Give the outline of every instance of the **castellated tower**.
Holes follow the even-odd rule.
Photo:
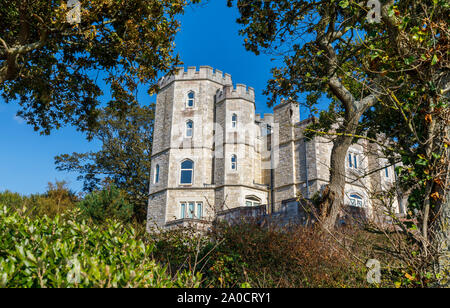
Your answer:
[[[169,227],[175,224],[182,224],[184,220],[210,220],[219,211],[234,207],[249,205],[267,204],[268,188],[262,181],[260,145],[260,129],[255,120],[254,90],[239,83],[234,88],[230,76],[208,66],[201,66],[198,71],[195,67],[179,68],[175,75],[166,77],[160,80],[160,90],[157,96],[153,144],[151,161],[152,165],[147,227]]]
[[[290,202],[295,204],[298,190],[298,184],[299,168],[298,163],[300,159],[299,154],[298,145],[296,145],[297,139],[295,125],[300,121],[299,107],[297,102],[285,101],[274,107],[274,121],[278,130],[278,136],[277,147],[272,149],[273,177],[273,190],[274,194],[273,201],[273,207],[274,211],[279,211]]]

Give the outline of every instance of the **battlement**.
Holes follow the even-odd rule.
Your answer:
[[[176,80],[196,80],[208,79],[219,83],[223,85],[232,85],[232,79],[230,74],[226,73],[225,74],[221,71],[217,69],[214,70],[211,66],[200,66],[198,71],[196,66],[191,66],[187,68],[187,71],[185,71],[184,67],[177,67],[174,75],[165,76],[160,79],[158,83],[159,87],[163,88],[172,82]]]
[[[268,124],[273,123],[273,114],[271,113],[264,113],[262,118],[260,113],[256,113],[255,118],[256,121],[259,122],[266,123]]]
[[[255,101],[255,93],[254,88],[250,87],[245,86],[247,85],[241,84],[236,84],[236,87],[233,87],[233,85],[225,85],[223,89],[224,90],[219,91],[216,98],[217,99],[217,103],[220,102],[225,99],[235,98],[239,98],[247,100],[253,102]]]

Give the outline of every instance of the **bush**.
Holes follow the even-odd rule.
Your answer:
[[[255,224],[249,223],[231,227],[226,225],[220,226],[214,230],[214,238],[222,243],[218,247],[206,277],[217,279],[220,284],[226,287],[235,285],[237,281],[247,281],[252,287],[358,287],[367,286],[364,265],[355,263],[346,250],[342,249],[334,240],[319,230],[309,227],[296,227],[289,230],[284,230],[260,227]]]
[[[201,235],[191,230],[172,230],[150,235],[156,247],[154,254],[155,258],[169,267],[174,273],[178,270],[200,271],[203,278],[202,287],[221,287],[225,288],[247,286],[258,287],[369,287],[366,278],[367,269],[364,263],[367,259],[374,256],[372,244],[375,239],[364,236],[354,230],[349,231],[345,238],[351,239],[345,249],[338,245],[335,239],[317,229],[309,227],[296,227],[289,230],[267,228],[263,228],[253,223],[231,226],[224,224],[216,225],[208,235]],[[356,253],[364,262],[357,262],[350,253]]]
[[[185,271],[181,271],[172,277],[167,273],[166,268],[156,264],[151,256],[154,249],[153,245],[146,245],[142,240],[136,239],[136,231],[132,228],[124,225],[120,222],[112,220],[107,220],[107,226],[91,225],[79,220],[80,216],[80,210],[70,210],[66,214],[52,218],[45,215],[31,219],[27,215],[26,209],[22,210],[14,210],[7,206],[3,206],[0,210],[0,239],[0,287],[197,287],[202,277],[198,274],[194,276]]]
[[[133,215],[133,205],[127,201],[124,193],[113,184],[101,190],[93,192],[85,196],[83,200],[78,205],[79,207],[86,216],[92,219],[96,222],[102,222],[109,218],[119,219],[124,222],[130,221]]]
[[[76,197],[74,193],[67,188],[67,183],[64,181],[56,181],[54,184],[49,181],[47,191],[43,194],[33,194],[29,196],[21,196],[20,194],[7,191],[0,193],[0,205],[6,205],[10,208],[17,209],[21,209],[25,206],[28,215],[32,217],[46,215],[53,217],[66,211],[74,208],[78,198]]]

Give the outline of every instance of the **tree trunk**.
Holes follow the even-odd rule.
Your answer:
[[[356,134],[356,129],[360,116],[360,112],[353,114],[349,117],[352,120],[344,122],[344,134],[338,136],[334,139],[330,162],[330,184],[329,182],[327,193],[324,199],[322,211],[322,219],[323,225],[326,229],[331,230],[335,228],[336,220],[344,205],[344,192],[346,180],[346,168],[345,168],[347,153],[353,139],[352,135]]]
[[[443,202],[440,206],[440,211],[439,216],[438,226],[435,239],[436,241],[438,256],[436,267],[436,271],[438,275],[438,280],[441,286],[446,287],[450,287],[450,194],[448,184],[449,186],[450,176],[449,172],[450,170],[450,166],[447,167],[446,185],[444,193],[445,198]],[[450,127],[447,127],[447,136],[450,136]],[[447,165],[450,160],[448,156]]]

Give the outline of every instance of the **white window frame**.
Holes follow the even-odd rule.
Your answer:
[[[180,219],[185,219],[186,217],[186,204],[188,203],[184,202],[180,202]]]
[[[233,113],[231,117],[231,127],[232,129],[236,129],[237,127],[238,115],[235,113]]]
[[[349,151],[347,154],[346,161],[347,159],[347,164],[346,164],[348,168],[356,170],[360,169],[361,165],[360,167],[359,155],[358,153]]]
[[[245,206],[248,207],[257,206],[261,205],[261,199],[260,199],[255,196],[246,196],[245,199]]]
[[[196,218],[198,219],[202,219],[204,217],[203,208],[203,203],[201,202],[196,202]]]
[[[194,161],[193,161],[189,159],[184,159],[180,164],[180,178],[179,176],[180,181],[180,185],[192,185],[194,181],[194,173],[195,165]],[[189,183],[183,183],[182,181],[182,177],[183,171],[191,171],[191,182]],[[192,163],[192,168],[190,169],[183,169],[182,164],[187,161],[193,162]]]
[[[203,202],[197,201],[181,201],[179,202],[180,210],[180,218],[178,219],[200,219],[204,218],[204,211]]]
[[[196,95],[194,91],[190,91],[187,93],[186,108],[194,108],[195,106],[195,97]],[[190,104],[190,101],[192,101],[192,106],[188,105]],[[193,98],[190,98],[191,93],[193,96]]]
[[[231,154],[231,160],[230,158],[231,166],[231,170],[233,171],[237,171],[237,155],[233,154],[232,156]],[[234,158],[234,162],[233,160]]]
[[[194,124],[195,123],[191,120],[187,120],[185,126],[185,137],[188,138],[193,138]],[[191,124],[191,126],[189,129],[188,125]],[[190,136],[189,134],[188,132],[190,132]]]
[[[364,207],[364,199],[360,194],[356,193],[351,193],[349,196],[350,204],[351,206],[358,207]]]

